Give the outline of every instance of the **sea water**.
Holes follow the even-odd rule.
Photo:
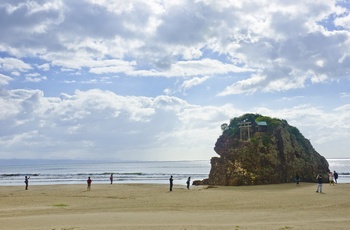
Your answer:
[[[156,161],[134,162],[100,162],[96,163],[76,162],[52,162],[48,163],[38,162],[34,162],[6,163],[0,162],[0,185],[24,185],[24,176],[30,176],[30,185],[36,185],[59,184],[85,184],[88,177],[92,177],[93,183],[110,183],[109,178],[112,172],[114,176],[114,183],[148,183],[167,184],[171,175],[174,177],[174,184],[181,184],[185,185],[188,177],[191,177],[191,180],[200,180],[208,178],[211,166],[209,160],[204,160],[200,161]],[[327,159],[331,171],[337,171],[339,175],[338,183],[350,183],[350,159]]]
[[[62,184],[79,184],[86,183],[87,178],[90,176],[94,183],[110,183],[109,177],[113,172],[113,183],[151,183],[164,184],[169,183],[169,179],[172,174],[174,180],[174,184],[186,184],[187,178],[191,176],[191,181],[204,179],[208,177],[210,169],[210,160],[206,161],[156,161],[134,162],[116,162],[108,163],[104,162],[94,163],[69,162],[53,163],[34,163],[26,164],[25,162],[13,164],[0,165],[0,185],[24,185],[24,176],[31,176],[29,181],[31,185]]]
[[[329,168],[332,172],[335,171],[339,174],[338,181],[338,183],[350,183],[350,159],[327,159],[327,160],[329,164]]]

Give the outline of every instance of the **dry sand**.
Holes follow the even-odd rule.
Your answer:
[[[179,230],[204,229],[231,229],[235,230],[248,229],[274,229],[278,230],[303,229],[350,229],[350,201],[349,196],[350,184],[339,184],[332,186],[324,183],[324,194],[315,193],[316,184],[302,183],[300,187],[290,184],[256,186],[224,187],[192,186],[189,191],[183,186],[175,185],[173,191],[169,193],[167,185],[133,184],[93,184],[91,191],[86,191],[86,185],[60,185],[30,186],[28,191],[24,190],[24,186],[0,186],[0,229],[22,229],[71,230],[94,229],[175,229]]]

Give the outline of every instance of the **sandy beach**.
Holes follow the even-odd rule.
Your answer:
[[[24,186],[0,186],[0,229],[39,229],[54,230],[111,229],[176,229],[180,230],[201,229],[274,229],[278,230],[297,229],[349,229],[350,223],[350,201],[349,196],[350,184],[338,184],[334,186],[324,184],[324,194],[315,193],[316,184],[302,183],[300,187],[290,184],[256,186],[224,187],[192,186],[190,190],[186,189],[185,185],[175,185],[171,193],[167,185],[151,184],[93,184],[91,191],[86,191],[86,185],[59,185],[29,186],[29,190],[24,190]]]

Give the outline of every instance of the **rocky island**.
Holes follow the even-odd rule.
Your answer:
[[[221,127],[223,132],[216,142],[214,150],[221,157],[213,157],[211,160],[211,168],[209,178],[202,182],[206,184],[213,185],[231,186],[246,185],[277,184],[293,182],[296,174],[300,175],[301,180],[307,182],[315,182],[316,175],[320,173],[324,174],[324,179],[329,171],[329,166],[327,160],[316,151],[312,146],[309,140],[304,137],[296,127],[290,126],[286,120],[268,117],[257,114],[245,114],[245,115],[231,119],[229,124],[222,124]]]

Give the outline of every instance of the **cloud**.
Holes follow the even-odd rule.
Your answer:
[[[8,82],[15,80],[12,78],[7,76],[0,73],[0,85],[6,85],[10,83]]]
[[[234,94],[251,94],[257,91],[259,87],[259,86],[266,78],[262,76],[258,75],[254,75],[252,78],[244,80],[239,81],[231,85],[226,87],[223,92],[219,93],[218,96],[224,96]]]
[[[134,67],[137,64],[134,62],[129,62],[121,60],[105,60],[103,61],[98,61],[98,63],[95,62],[90,65],[91,67],[89,71],[92,73],[98,74],[113,73],[125,73],[133,71]]]
[[[92,159],[106,159],[143,160],[208,159],[216,154],[213,149],[216,140],[221,133],[220,125],[228,122],[232,118],[246,113],[231,104],[220,106],[202,106],[190,104],[180,98],[168,96],[147,97],[137,96],[121,96],[109,91],[96,90],[77,91],[73,94],[63,94],[59,97],[46,97],[42,91],[36,90],[10,90],[0,98],[1,109],[0,122],[2,129],[0,134],[1,152],[1,158],[11,158],[15,152],[17,158]],[[271,110],[267,107],[251,107],[248,111],[287,120],[290,124],[299,128],[305,137],[311,139],[315,148],[319,151],[331,142],[336,142],[341,146],[346,145],[350,132],[339,132],[340,128],[347,130],[347,121],[350,114],[350,106],[346,104],[335,108],[331,110],[306,104],[297,106]]]
[[[298,2],[288,3],[276,1],[269,2],[253,1],[248,2],[180,1],[176,3],[153,1],[133,1],[117,4],[106,1],[87,1],[83,3],[56,0],[49,3],[19,3],[9,2],[0,6],[2,21],[8,22],[2,26],[4,36],[0,40],[0,50],[16,57],[33,56],[45,62],[44,66],[37,66],[46,71],[52,66],[77,70],[88,68],[89,73],[98,74],[122,73],[127,76],[164,77],[212,76],[231,73],[246,72],[246,80],[236,79],[236,83],[231,86],[232,92],[227,88],[219,95],[229,95],[239,93],[255,93],[263,88],[268,92],[293,89],[305,87],[308,80],[315,84],[323,83],[327,81],[344,77],[349,71],[349,52],[341,47],[347,47],[350,35],[345,22],[348,18],[346,9],[334,1]],[[253,84],[247,85],[247,81],[254,81],[257,73],[265,78],[261,85]],[[330,30],[321,23],[325,19],[342,29],[334,27]],[[19,71],[29,71],[28,65]],[[212,55],[220,57],[213,59]]]
[[[28,156],[48,158],[83,158],[106,157],[120,159],[126,157],[137,159],[142,156],[167,159],[172,158],[183,159],[190,156],[207,159],[212,153],[212,146],[220,132],[220,125],[235,116],[258,111],[287,120],[299,127],[322,149],[333,152],[325,143],[336,143],[340,146],[345,146],[348,133],[337,129],[331,121],[343,120],[348,114],[346,98],[350,95],[344,87],[349,84],[350,62],[350,51],[349,4],[343,1],[330,0],[300,1],[237,1],[215,0],[178,1],[136,0],[116,2],[104,0],[71,1],[65,0],[39,1],[17,1],[5,0],[0,3],[0,96],[1,157],[10,157],[15,152],[20,157]]]
[[[25,77],[25,81],[28,82],[37,82],[35,83],[40,82],[48,79],[47,78],[46,76],[34,75],[28,75]]]
[[[50,97],[45,97],[43,92],[35,90],[11,90],[6,97],[1,97],[1,103],[3,110],[0,121],[2,128],[0,142],[3,147],[1,152],[2,158],[10,158],[12,152],[16,152],[16,157],[21,158],[31,157],[36,158],[70,158],[85,159],[89,158],[140,159],[165,159],[187,158],[207,159],[212,153],[213,142],[220,131],[220,123],[236,110],[230,106],[218,107],[203,107],[192,105],[176,97],[160,96],[153,98],[146,97],[120,96],[108,91],[95,90],[83,91],[77,91],[72,95],[62,94],[60,98]],[[178,143],[190,143],[185,139],[191,137],[197,143],[204,143],[207,148],[206,152],[195,151],[190,155],[186,152],[179,152],[186,148]],[[175,157],[164,152],[164,146],[168,146],[170,152],[179,151]],[[202,118],[198,119],[198,114],[205,114]],[[202,134],[196,137],[197,132]],[[186,137],[182,136],[186,132]]]
[[[186,61],[180,61],[175,63],[171,65],[169,69],[163,71],[149,70],[139,70],[129,73],[130,75],[141,76],[149,76],[170,77],[183,77],[203,75],[214,75],[212,74],[218,75],[230,73],[237,73],[253,71],[250,69],[242,68],[235,65],[219,62],[221,61],[206,58],[206,59]]]
[[[40,82],[48,79],[47,78],[46,76],[42,76],[38,73],[29,73],[25,75],[25,82]]]
[[[44,64],[36,66],[38,67],[38,69],[45,71],[49,71],[50,69],[50,64],[46,63]]]
[[[184,81],[180,87],[182,90],[186,90],[198,85],[202,84],[211,77],[207,76],[203,76],[205,77],[196,77],[189,80]]]
[[[343,16],[336,18],[334,21],[335,26],[341,27],[346,29],[349,30],[350,28],[350,14],[347,12],[348,13]]]
[[[297,100],[305,98],[305,96],[296,96],[292,97],[284,97],[279,100],[281,101],[290,101]]]
[[[251,70],[242,68],[237,66],[221,62],[216,60],[206,59],[198,60],[180,61],[171,65],[170,68],[162,71],[158,71],[153,69],[147,70],[136,70],[136,61],[128,62],[121,60],[115,60],[93,61],[86,63],[86,66],[91,67],[89,72],[97,74],[116,73],[122,73],[133,76],[152,76],[167,77],[190,76],[197,76],[203,74],[223,74],[233,72],[242,72],[251,71]]]
[[[14,71],[26,72],[32,69],[32,67],[28,64],[24,62],[21,60],[13,58],[0,58],[0,67],[5,71]]]
[[[344,92],[342,93],[340,93],[340,97],[343,98],[345,98],[350,97],[350,93]]]

